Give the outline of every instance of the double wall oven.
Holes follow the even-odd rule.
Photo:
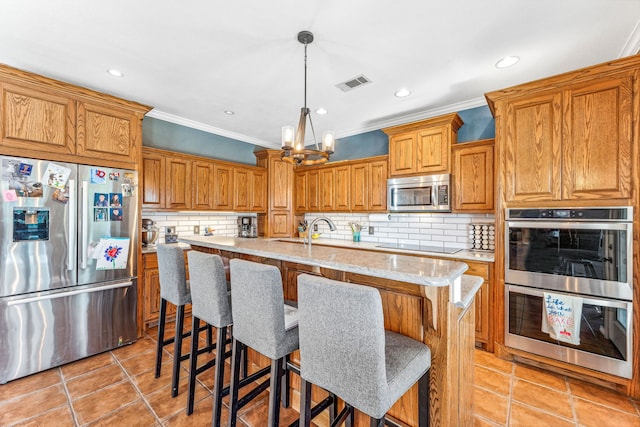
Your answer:
[[[627,378],[632,377],[632,302],[633,296],[632,207],[612,207],[608,208],[576,208],[508,209],[506,213],[505,240],[505,344],[509,347]],[[570,343],[551,338],[549,333],[544,332],[543,317],[549,313],[544,301],[551,296],[581,304],[581,315],[572,320],[579,334],[578,342]]]

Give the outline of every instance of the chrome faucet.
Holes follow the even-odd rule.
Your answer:
[[[307,235],[304,239],[304,244],[308,243],[311,248],[311,244],[312,240],[309,235],[312,234],[314,229],[314,227],[318,221],[324,221],[329,225],[330,231],[336,231],[336,227],[332,220],[325,216],[319,216],[312,220],[307,229]]]

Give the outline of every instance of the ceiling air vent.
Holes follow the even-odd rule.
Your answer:
[[[336,85],[339,89],[345,92],[352,90],[359,87],[372,82],[366,76],[361,75],[340,84]]]

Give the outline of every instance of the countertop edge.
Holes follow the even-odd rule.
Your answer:
[[[466,309],[473,301],[477,293],[481,287],[484,282],[483,278],[477,276],[467,275],[466,274],[462,276],[461,292],[461,296],[460,300],[454,302],[455,306],[462,309]]]

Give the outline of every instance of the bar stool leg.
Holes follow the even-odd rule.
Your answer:
[[[279,419],[281,394],[281,386],[283,373],[283,363],[285,359],[284,357],[279,359],[273,360],[271,362],[269,404],[269,408],[268,425],[272,427],[278,427],[279,423]]]
[[[300,423],[301,427],[310,427],[311,419],[311,384],[302,378],[301,377],[300,398]],[[331,415],[331,420],[335,419],[335,415]]]
[[[284,383],[282,387],[282,408],[289,408],[290,404],[290,378],[291,376],[290,371],[287,366],[290,358],[289,354],[283,358],[283,364],[284,374],[283,379]]]
[[[241,354],[245,346],[240,342],[234,338],[233,340],[231,370],[230,396],[229,407],[229,427],[235,427],[238,409],[238,396],[240,376]]]
[[[370,421],[370,427],[384,427],[385,425],[385,419],[384,417],[379,419],[371,418]]]
[[[173,376],[172,381],[172,391],[171,395],[174,399],[178,394],[179,378],[180,370],[181,354],[183,329],[184,321],[184,304],[177,307],[176,320],[176,330],[174,344]]]
[[[419,411],[418,426],[421,427],[428,427],[430,424],[430,397],[429,393],[430,387],[430,368],[418,381],[418,407]]]
[[[194,400],[196,380],[197,362],[199,338],[199,331],[200,319],[192,315],[191,347],[190,352],[189,382],[188,380],[188,394],[187,415],[191,415],[193,413],[194,405]]]
[[[219,427],[221,415],[224,380],[225,357],[226,347],[225,343],[227,338],[227,327],[223,327],[217,329],[217,338],[216,361],[214,383],[213,408],[212,427]]]
[[[212,326],[207,324],[207,345],[209,348],[209,353],[212,353],[213,349],[212,347],[213,343],[213,337]]]
[[[165,327],[165,322],[167,305],[167,301],[165,299],[161,299],[159,318],[158,329],[158,336],[156,354],[156,363],[155,378],[159,378],[161,374],[161,368],[162,362],[164,337]]]

